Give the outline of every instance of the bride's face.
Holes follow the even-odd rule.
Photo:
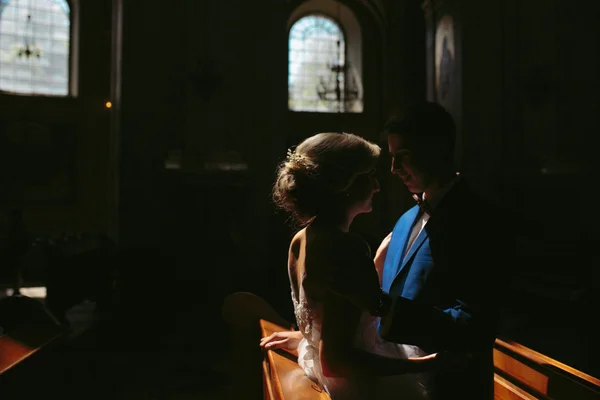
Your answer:
[[[367,213],[372,211],[372,204],[374,195],[381,190],[375,175],[375,170],[373,169],[367,173],[357,176],[350,192],[350,197],[354,201],[350,207],[350,212],[355,215],[363,213]]]

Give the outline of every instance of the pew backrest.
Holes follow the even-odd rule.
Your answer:
[[[495,385],[495,399],[528,399],[585,400],[600,399],[600,380],[540,353],[517,343],[496,338],[494,349]],[[511,394],[506,394],[507,390]]]

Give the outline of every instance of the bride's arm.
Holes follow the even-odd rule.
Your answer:
[[[373,315],[380,315],[379,312],[385,300],[385,296],[381,289],[381,279],[368,249],[368,245],[362,239],[354,238],[350,238],[342,243],[338,243],[337,256],[328,266],[304,281],[304,286],[310,291],[322,293],[329,293],[335,296],[342,297],[360,309],[369,312]],[[382,255],[384,243],[378,251],[379,259],[386,257]]]
[[[275,332],[268,336],[261,339],[260,343],[260,347],[267,350],[272,350],[280,348],[284,348],[288,350],[295,350],[298,348],[299,344],[303,337],[302,333],[299,331],[284,331],[282,332]]]
[[[354,346],[354,338],[360,319],[361,311],[344,299],[331,296],[326,302],[319,350],[324,375],[328,377],[348,377],[369,375],[384,376],[427,371],[436,369],[438,362],[437,353],[425,357],[404,359],[388,358],[361,350]]]
[[[438,356],[437,353],[422,357],[404,359],[388,358],[371,353],[355,348],[336,349],[332,350],[326,344],[322,342],[320,348],[320,355],[322,364],[323,372],[326,377],[341,377],[348,378],[367,375],[384,376],[399,375],[409,373],[414,373],[430,371],[436,369]]]

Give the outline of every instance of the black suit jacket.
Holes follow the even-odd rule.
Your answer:
[[[497,331],[497,310],[501,295],[501,290],[510,274],[510,263],[513,250],[511,228],[500,211],[475,194],[462,177],[454,185],[432,212],[418,249],[411,251],[413,259],[408,261],[397,273],[397,254],[407,237],[393,237],[411,233],[406,224],[413,224],[405,216],[400,219],[393,233],[384,268],[384,290],[397,297],[391,310],[391,315],[384,316],[381,333],[386,340],[418,346],[429,352],[441,352],[448,351],[472,355],[471,360],[466,368],[437,373],[434,379],[434,399],[491,399],[493,388],[493,369],[492,350]]]

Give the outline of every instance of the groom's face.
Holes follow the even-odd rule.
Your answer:
[[[392,157],[392,161],[391,172],[399,177],[411,193],[420,193],[424,192],[428,184],[428,175],[425,170],[421,165],[419,154],[415,146],[410,143],[405,135],[392,133],[387,136],[389,151]]]

